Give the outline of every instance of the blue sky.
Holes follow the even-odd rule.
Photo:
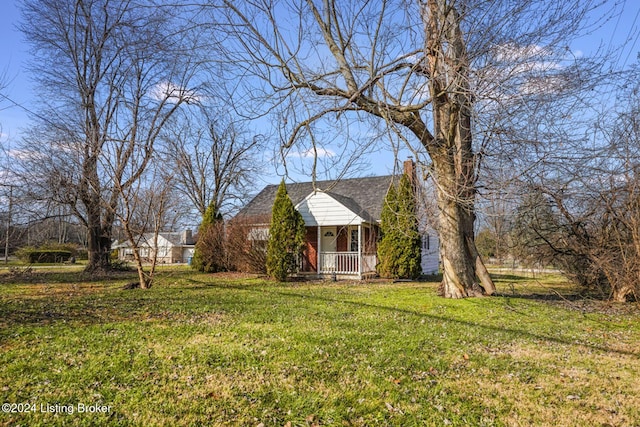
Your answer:
[[[21,130],[28,126],[28,115],[27,110],[35,110],[37,103],[37,95],[26,71],[25,66],[29,58],[28,48],[16,26],[20,18],[15,0],[1,0],[0,5],[0,75],[4,74],[8,87],[1,93],[10,99],[0,97],[0,142],[5,146],[10,146],[19,139]],[[621,3],[622,13],[595,33],[579,40],[571,47],[574,52],[582,52],[587,54],[600,45],[618,45],[627,40],[627,47],[617,54],[617,62],[618,66],[628,65],[637,61],[637,56],[640,49],[640,41],[638,37],[638,29],[640,18],[640,1],[634,0],[626,0]],[[379,173],[375,169],[368,173]],[[376,168],[374,159],[372,167]],[[385,169],[389,169],[389,165],[385,165]]]
[[[24,67],[28,57],[28,47],[23,41],[22,36],[15,27],[19,21],[20,15],[14,0],[3,0],[0,5],[0,74],[5,76],[4,80],[9,86],[1,92],[13,101],[29,109],[34,103],[34,97],[32,87]],[[0,101],[0,123],[2,135],[1,140],[4,144],[9,140],[19,138],[20,130],[28,124],[28,115],[26,111],[3,98]]]

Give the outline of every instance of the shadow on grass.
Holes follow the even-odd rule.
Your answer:
[[[161,310],[154,303],[153,296],[144,290],[134,291],[123,291],[117,295],[112,292],[121,290],[122,286],[114,286],[115,282],[109,282],[102,285],[84,281],[85,285],[80,285],[64,283],[66,286],[37,283],[29,283],[19,285],[30,287],[28,296],[23,294],[4,295],[0,296],[0,330],[19,325],[40,325],[45,326],[60,322],[86,326],[112,322],[146,320],[158,317]]]
[[[53,283],[91,283],[118,280],[125,280],[136,277],[136,270],[125,271],[115,270],[102,274],[92,274],[88,273],[83,270],[77,271],[40,271],[32,269],[20,269],[13,272],[9,272],[0,274],[0,287],[3,285],[23,285]]]
[[[125,320],[130,321],[143,320],[143,316],[151,315],[155,320],[162,321],[171,320],[173,314],[167,311],[156,313],[157,305],[154,298],[148,298],[147,291],[139,291],[134,294],[127,291],[126,295],[99,302],[89,296],[82,296],[78,299],[10,300],[0,301],[0,325],[11,326],[30,324],[46,325],[57,322],[76,322],[86,325]],[[450,323],[463,328],[479,329],[486,333],[504,333],[536,340],[571,346],[580,346],[603,352],[611,352],[623,355],[639,356],[640,352],[615,349],[589,342],[579,341],[574,338],[567,338],[532,332],[522,328],[490,325],[434,314],[425,313],[415,310],[328,297],[299,292],[293,287],[288,291],[274,289],[271,284],[239,284],[206,282],[190,279],[191,285],[180,289],[180,293],[184,292],[186,298],[192,300],[187,293],[207,289],[234,290],[262,294],[276,295],[281,297],[340,304],[360,309],[368,309],[409,315],[417,318]],[[490,298],[503,298],[508,305],[510,299],[538,299],[547,301],[562,300],[571,300],[563,295],[544,295],[540,294],[520,295],[503,294]],[[523,316],[531,316],[531,313],[513,311]],[[189,316],[189,312],[182,312],[181,316]],[[471,298],[468,302],[480,302]],[[248,310],[247,305],[239,305]]]
[[[490,275],[493,280],[504,281],[514,281],[519,282],[529,280],[531,280],[531,277],[523,276],[524,275],[508,274],[501,274],[491,273]]]
[[[31,307],[23,309],[7,306],[3,304],[0,307],[0,325],[10,326],[21,325],[39,325],[46,326],[60,321],[69,322],[78,322],[84,325],[102,323],[103,319],[93,313],[73,310],[67,311],[56,311],[56,308],[39,310],[35,307]]]
[[[575,293],[569,294],[551,293],[516,293],[502,292],[498,292],[493,295],[493,297],[509,298],[516,299],[532,300],[543,301],[569,301],[569,302],[585,300],[585,296],[580,294]]]
[[[640,351],[633,351],[614,349],[589,342],[582,342],[578,341],[574,338],[566,339],[553,336],[540,334],[521,329],[504,327],[500,327],[475,323],[464,320],[431,314],[424,313],[413,310],[361,302],[343,300],[302,293],[292,292],[287,292],[271,289],[265,286],[255,287],[240,286],[229,284],[225,284],[207,283],[203,282],[203,287],[241,290],[249,292],[257,292],[296,298],[349,305],[359,308],[363,308],[386,311],[405,314],[415,316],[420,318],[452,323],[467,328],[477,328],[485,330],[487,332],[501,332],[519,336],[527,337],[533,340],[545,341],[553,343],[571,346],[580,346],[603,352],[611,352],[623,355],[640,356]],[[514,298],[511,294],[503,298]]]
[[[102,289],[92,288],[98,292],[89,294],[69,286],[64,292],[60,291],[54,294],[40,294],[35,297],[27,298],[15,297],[11,299],[0,299],[0,328],[21,325],[40,325],[45,326],[60,322],[86,326],[95,325],[113,322],[161,319],[162,309],[153,304],[154,300],[148,298],[146,291],[123,291],[120,295],[113,296],[108,290],[105,294]]]

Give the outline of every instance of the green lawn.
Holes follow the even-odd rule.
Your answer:
[[[0,425],[132,425],[147,426],[192,425],[305,426],[309,425],[366,426],[391,425],[640,426],[640,314],[637,305],[616,305],[571,297],[571,290],[558,276],[526,277],[505,274],[495,276],[502,296],[453,301],[436,297],[437,283],[276,283],[254,278],[223,277],[193,273],[184,269],[164,269],[151,290],[121,290],[130,277],[82,283],[78,272],[32,272],[23,279],[0,275],[0,400],[16,412],[0,412]]]

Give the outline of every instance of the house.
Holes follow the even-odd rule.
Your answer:
[[[380,235],[380,218],[385,197],[390,186],[398,182],[398,176],[389,175],[383,176],[347,179],[332,181],[308,182],[287,184],[287,192],[295,207],[301,214],[304,220],[306,230],[305,247],[299,265],[300,273],[322,277],[361,278],[376,276],[377,254],[377,245]],[[268,185],[235,216],[252,225],[247,235],[249,241],[266,241],[268,237],[269,220],[278,185]],[[423,272],[429,274],[437,272],[439,267],[438,241],[435,232],[424,227],[422,242],[422,262]],[[405,164],[405,173],[415,175],[413,162],[408,160]]]
[[[182,232],[159,232],[157,238],[157,245],[155,244],[154,233],[146,233],[141,236],[138,245],[141,258],[146,261],[150,261],[154,254],[157,253],[157,262],[168,264],[189,262],[193,255],[195,248],[195,242],[191,230],[186,230]],[[118,249],[118,260],[128,261],[133,260],[133,249],[130,242],[126,241],[121,243],[113,245],[113,249]]]

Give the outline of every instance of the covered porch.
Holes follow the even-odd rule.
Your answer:
[[[352,278],[360,279],[375,276],[377,260],[376,254],[379,231],[377,220],[370,215],[350,198],[316,190],[295,206],[303,218],[306,227],[305,248],[301,268],[301,273],[330,278]]]
[[[378,232],[377,225],[363,223],[356,225],[330,226],[316,226],[306,227],[307,234],[305,249],[300,272],[326,278],[352,278],[361,279],[375,276],[377,263],[376,246]]]
[[[349,252],[320,252],[320,269],[319,274],[324,276],[328,275],[345,276],[356,276],[360,278],[375,276],[376,272],[377,257],[375,253],[358,255],[357,253]]]

